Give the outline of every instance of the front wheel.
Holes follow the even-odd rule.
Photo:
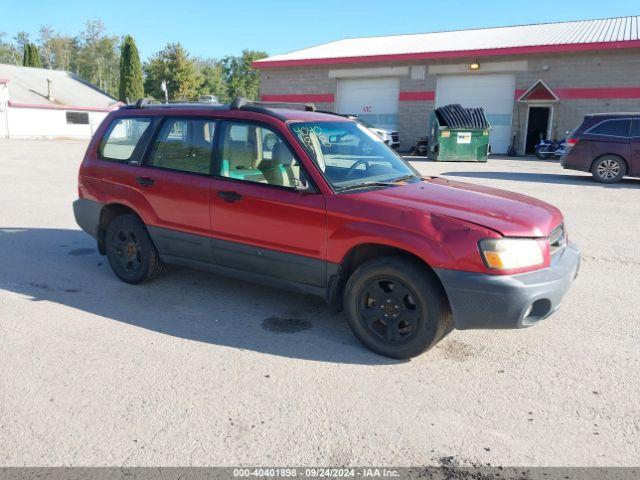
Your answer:
[[[398,257],[380,257],[366,262],[356,269],[347,282],[344,293],[344,301],[349,325],[355,335],[366,347],[379,354],[396,359],[406,359],[419,355],[434,346],[450,329],[452,321],[449,306],[442,288],[431,272],[413,260]]]
[[[606,155],[595,161],[591,170],[592,174],[596,180],[602,183],[614,183],[620,181],[626,173],[626,165],[623,160],[618,157],[610,155]]]
[[[541,151],[541,150],[540,146],[539,148],[536,148],[535,153],[536,157],[539,159],[545,160],[549,158],[551,154],[546,152]]]

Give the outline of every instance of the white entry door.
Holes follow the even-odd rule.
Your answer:
[[[399,78],[364,78],[360,79],[338,79],[338,94],[337,109],[338,113],[356,115],[360,118],[378,127],[393,130],[397,127],[399,88]]]
[[[468,74],[466,75],[445,75],[437,77],[436,102],[436,107],[457,103],[467,108],[476,107],[483,107],[492,128],[490,135],[490,145],[493,153],[505,153],[512,141],[511,137],[515,90],[515,74]]]

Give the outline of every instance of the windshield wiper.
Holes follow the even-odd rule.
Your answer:
[[[416,178],[421,178],[413,174],[409,174],[390,180],[389,181],[389,182],[396,183],[398,182],[410,180]]]
[[[397,186],[399,182],[405,181],[416,178],[421,178],[413,174],[403,176],[387,181],[368,181],[346,186],[336,188],[336,191],[345,191],[378,186],[382,187]]]
[[[369,181],[367,182],[363,182],[351,185],[339,187],[336,188],[336,191],[343,191],[359,189],[373,187],[377,187],[377,186],[381,187],[398,186],[394,183],[377,181]]]

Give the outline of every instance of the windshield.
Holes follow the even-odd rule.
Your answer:
[[[394,181],[417,179],[419,174],[406,162],[383,142],[383,140],[370,130],[356,122],[314,122],[290,124],[292,131],[323,173],[325,177],[336,191],[367,186],[379,186],[392,185]]]

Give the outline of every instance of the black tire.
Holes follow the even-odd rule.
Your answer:
[[[366,347],[379,354],[396,359],[406,359],[419,355],[434,346],[452,327],[451,313],[444,291],[437,280],[427,268],[410,259],[399,257],[378,257],[364,263],[355,270],[347,281],[344,292],[344,303],[348,322],[354,334]]]
[[[549,158],[551,154],[541,152],[539,148],[538,147],[535,151],[535,154],[538,159],[540,159],[545,160]]]
[[[619,157],[614,155],[605,155],[595,160],[591,168],[591,173],[596,180],[601,183],[615,183],[621,180],[626,174],[626,162]]]
[[[115,275],[126,283],[139,284],[152,279],[161,273],[163,265],[157,250],[148,233],[145,226],[139,218],[131,214],[123,214],[112,220],[106,228],[105,244],[108,261]]]

